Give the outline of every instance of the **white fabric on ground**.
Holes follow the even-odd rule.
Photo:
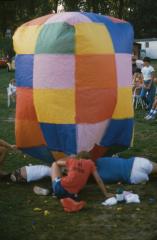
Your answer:
[[[138,194],[135,194],[130,192],[124,191],[124,198],[127,204],[128,203],[140,203],[140,199]]]
[[[112,197],[107,199],[103,202],[102,201],[102,205],[109,206],[111,206],[117,204],[117,200],[116,197]]]

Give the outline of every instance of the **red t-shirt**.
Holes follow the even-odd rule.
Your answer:
[[[69,158],[66,163],[66,166],[68,171],[68,175],[64,177],[62,177],[61,182],[61,184],[65,189],[66,190],[71,193],[78,193],[85,185],[89,177],[96,169],[95,165],[92,161],[92,160],[81,159]]]

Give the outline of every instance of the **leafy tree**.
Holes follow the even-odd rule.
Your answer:
[[[53,9],[56,13],[58,4],[63,4],[65,11],[85,11],[90,12],[90,11],[106,15],[110,15],[116,17],[124,19],[131,22],[135,30],[135,34],[136,38],[149,37],[157,37],[157,13],[157,1],[151,0],[104,0],[14,0],[10,1],[6,0],[0,0],[0,32],[4,37],[7,27],[13,31],[14,31],[16,27],[29,20],[43,15],[51,13]]]

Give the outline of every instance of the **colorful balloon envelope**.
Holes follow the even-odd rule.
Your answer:
[[[113,150],[119,151],[123,148],[127,148],[131,145],[133,132],[133,118],[132,95],[131,80],[132,82],[131,60],[133,40],[133,30],[131,26],[128,22],[107,16],[104,16],[91,13],[66,12],[64,13],[47,15],[28,22],[19,27],[16,31],[13,38],[14,42],[14,48],[16,52],[16,71],[17,93],[16,116],[16,145],[25,152],[37,158],[48,160],[53,160],[51,153],[60,152],[67,154],[75,154],[83,150],[89,151],[93,154],[93,158],[98,157],[105,154],[106,150]]]

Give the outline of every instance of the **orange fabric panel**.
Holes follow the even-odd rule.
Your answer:
[[[24,120],[16,120],[15,126],[16,134],[16,143],[17,147],[21,148],[30,147],[45,145],[46,145],[46,143],[43,136],[39,125],[38,122],[34,121]]]
[[[76,55],[76,87],[83,87],[104,88],[113,88],[117,87],[116,72],[115,60],[115,56],[111,54],[105,54],[103,55]]]
[[[37,122],[37,119],[33,102],[33,90],[28,88],[22,88],[18,87],[17,90],[17,94],[16,115],[16,119],[31,120],[36,120]]]
[[[112,117],[113,112],[116,104],[117,98],[117,89],[89,89],[85,88],[87,89],[76,89],[76,123],[94,123],[105,120]]]
[[[39,25],[41,25],[46,22],[46,20],[50,18],[53,14],[48,14],[48,15],[40,17],[25,23],[25,24],[22,25],[24,26]]]

